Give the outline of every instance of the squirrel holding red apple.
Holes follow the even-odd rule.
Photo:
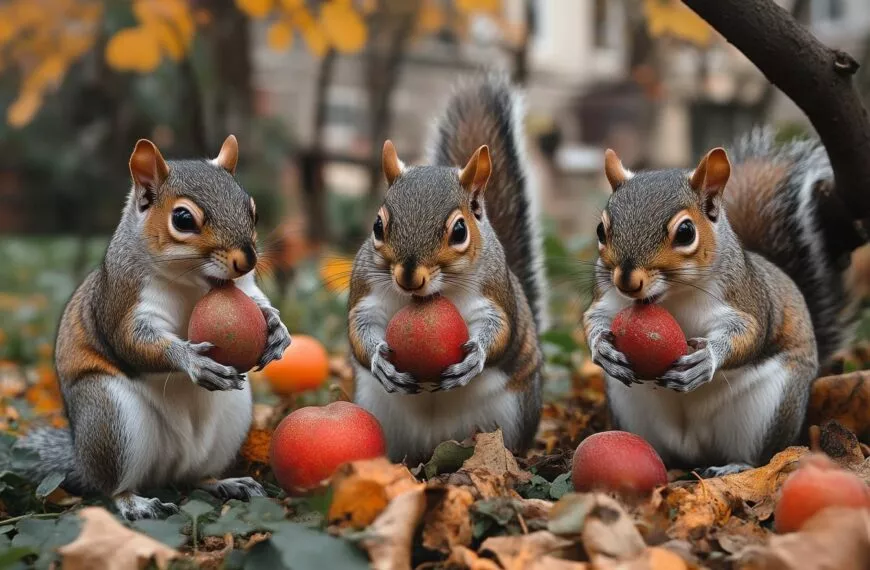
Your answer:
[[[502,430],[506,447],[520,453],[531,445],[540,419],[542,353],[538,336],[547,322],[542,244],[537,228],[535,195],[523,138],[523,99],[503,76],[490,74],[457,84],[432,132],[426,165],[404,165],[390,140],[383,147],[383,169],[388,186],[383,204],[374,219],[372,232],[355,257],[350,285],[348,325],[356,383],[355,402],[375,415],[383,426],[391,459],[413,463],[427,460],[438,443],[451,439],[462,440],[477,431]],[[402,308],[433,295],[449,299],[468,327],[468,340],[462,347],[460,361],[446,367],[430,388],[431,378],[417,378],[395,366],[394,350],[386,341],[388,324]]]
[[[256,284],[253,271],[258,261],[255,202],[234,179],[238,156],[238,141],[230,134],[214,160],[165,160],[152,141],[138,140],[129,162],[133,183],[119,223],[100,266],[86,277],[66,305],[57,334],[56,363],[69,429],[35,429],[17,444],[39,455],[32,476],[41,478],[54,471],[65,475],[64,487],[76,493],[99,493],[113,498],[119,513],[127,519],[150,518],[178,511],[176,505],[137,495],[142,489],[189,482],[220,497],[243,499],[264,494],[263,488],[250,477],[215,480],[234,460],[252,421],[252,396],[244,372],[219,363],[209,356],[214,344],[186,340],[193,307],[213,288],[233,284],[259,306],[267,328],[264,354],[259,357],[259,367],[281,357],[291,339],[276,310]]]
[[[739,141],[730,157],[722,147],[710,150],[693,170],[629,171],[611,149],[605,152],[605,174],[613,190],[597,228],[599,256],[595,266],[594,300],[584,315],[584,328],[593,359],[606,373],[609,403],[615,427],[645,437],[671,467],[702,467],[703,477],[736,472],[765,463],[774,453],[797,441],[804,423],[811,385],[820,368],[850,335],[857,307],[844,286],[844,273],[825,245],[818,208],[818,186],[834,179],[825,149],[815,139],[779,144],[770,129],[757,129]],[[631,303],[657,303],[677,319],[690,347],[656,378],[640,378],[626,355],[616,348],[612,320]]]

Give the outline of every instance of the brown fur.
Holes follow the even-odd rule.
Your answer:
[[[766,245],[770,221],[765,209],[767,205],[775,203],[775,196],[788,175],[788,164],[753,158],[742,163],[733,170],[724,198],[732,227],[743,243],[749,250],[755,250]]]

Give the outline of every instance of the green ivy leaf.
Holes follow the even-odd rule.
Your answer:
[[[517,486],[516,490],[522,497],[530,499],[549,499],[551,491],[551,483],[539,475],[533,475],[531,479],[528,483],[521,484]]]
[[[335,538],[325,533],[315,531],[298,524],[286,522],[278,526],[269,540],[280,553],[282,562],[285,566],[294,570],[321,570],[325,568],[340,568],[344,570],[366,570],[370,568],[368,558],[358,549],[346,540]]]
[[[137,530],[172,548],[178,548],[184,545],[187,541],[187,537],[181,531],[187,521],[179,521],[144,519],[132,522],[132,526]]]
[[[65,479],[65,474],[60,472],[53,472],[42,479],[35,492],[36,497],[41,500],[44,499],[61,485]]]
[[[183,511],[191,517],[195,519],[212,512],[215,510],[213,506],[208,503],[196,499],[192,499],[181,506],[181,510]]]
[[[424,466],[424,473],[426,478],[430,479],[442,473],[453,472],[457,471],[467,459],[473,455],[474,451],[474,445],[463,445],[455,441],[446,441],[439,444],[435,449],[431,458]]]
[[[35,554],[38,554],[38,551],[30,547],[12,547],[0,552],[0,568],[7,568],[11,567],[13,563],[18,562],[27,556]]]
[[[554,480],[550,486],[549,492],[550,498],[557,500],[561,499],[564,495],[573,490],[573,486],[570,480],[570,473],[565,473],[560,475]]]
[[[56,520],[25,519],[19,522],[17,526],[18,533],[12,541],[12,548],[29,548],[40,554],[33,566],[38,570],[48,569],[56,557],[55,549],[74,540],[80,532],[81,526],[81,521],[75,514],[67,514]]]

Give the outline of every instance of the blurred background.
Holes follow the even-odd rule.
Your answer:
[[[594,227],[608,191],[602,168],[604,148],[615,148],[629,168],[690,166],[711,146],[726,144],[755,123],[771,122],[786,136],[802,136],[810,131],[805,117],[740,54],[677,0],[4,0],[0,3],[0,323],[0,382],[21,364],[50,366],[58,315],[75,286],[100,260],[130,186],[127,162],[137,138],[151,138],[167,158],[214,157],[227,134],[234,133],[240,142],[239,181],[257,200],[263,235],[273,248],[263,286],[281,309],[291,332],[312,335],[338,357],[345,351],[345,305],[349,260],[369,231],[383,188],[379,154],[385,138],[392,138],[406,163],[421,160],[427,129],[454,81],[483,67],[503,69],[525,90],[528,109],[526,128],[532,160],[538,172],[556,325],[546,339],[552,367],[582,370],[582,339],[576,328],[589,286],[582,260],[594,257]],[[861,63],[870,63],[870,11],[865,0],[780,0],[781,4],[827,44],[848,50]],[[870,64],[857,71],[860,88],[870,98]]]

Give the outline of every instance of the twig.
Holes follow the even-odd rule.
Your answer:
[[[31,518],[38,519],[47,519],[60,517],[64,512],[58,513],[34,513],[22,515],[14,517],[0,521],[0,524],[4,525],[16,523],[22,520]]]

